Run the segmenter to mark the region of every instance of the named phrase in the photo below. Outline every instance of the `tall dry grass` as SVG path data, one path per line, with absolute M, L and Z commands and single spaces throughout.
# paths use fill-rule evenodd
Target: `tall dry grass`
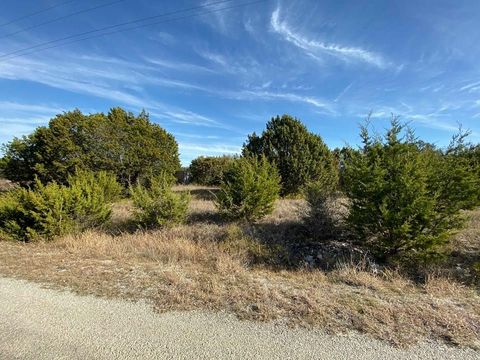
M 407 345 L 426 339 L 431 339 L 480 348 L 480 298 L 477 290 L 441 276 L 429 276 L 424 283 L 416 283 L 393 270 L 372 268 L 368 263 L 344 263 L 327 272 L 305 267 L 279 266 L 279 263 L 271 264 L 262 257 L 281 256 L 281 244 L 291 235 L 287 229 L 300 225 L 305 204 L 300 200 L 282 200 L 278 202 L 274 214 L 258 223 L 254 229 L 236 224 L 223 222 L 217 215 L 212 202 L 200 191 L 191 204 L 188 224 L 147 232 L 132 229 L 129 224 L 129 203 L 125 202 L 116 205 L 114 220 L 110 228 L 62 238 L 55 242 L 24 244 L 0 242 L 0 273 L 24 278 L 62 288 L 67 287 L 80 293 L 149 301 L 158 311 L 196 309 L 233 312 L 243 319 L 275 321 L 295 326 L 320 327 L 329 332 L 359 331 L 398 345 Z M 277 247 L 267 242 L 275 238 Z

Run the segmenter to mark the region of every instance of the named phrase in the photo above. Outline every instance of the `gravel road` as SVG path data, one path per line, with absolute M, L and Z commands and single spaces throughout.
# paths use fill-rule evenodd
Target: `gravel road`
M 116 300 L 103 299 L 46 289 L 34 284 L 19 280 L 0 278 L 0 359 L 80 359 L 84 360 L 91 359 L 343 359 L 480 359 L 480 353 L 469 349 L 458 349 L 432 343 L 425 343 L 406 350 L 396 349 L 361 335 L 336 336 L 326 335 L 319 331 L 310 331 L 303 329 L 291 329 L 278 325 L 239 321 L 230 315 L 196 312 L 155 314 L 149 305 Z

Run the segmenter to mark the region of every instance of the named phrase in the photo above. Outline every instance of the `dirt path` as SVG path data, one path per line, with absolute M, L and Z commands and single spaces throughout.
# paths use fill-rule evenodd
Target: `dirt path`
M 148 305 L 103 299 L 46 289 L 34 284 L 19 280 L 0 278 L 0 359 L 228 359 L 350 359 L 480 359 L 480 354 L 470 349 L 458 349 L 432 343 L 425 343 L 407 350 L 396 349 L 361 335 L 333 336 L 314 331 L 289 329 L 283 326 L 239 321 L 230 315 L 194 312 L 184 313 L 175 312 L 159 315 L 154 313 Z

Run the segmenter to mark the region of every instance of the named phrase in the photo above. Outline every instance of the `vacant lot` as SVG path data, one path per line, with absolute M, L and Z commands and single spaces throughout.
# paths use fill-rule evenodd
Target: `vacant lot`
M 480 349 L 480 295 L 473 285 L 462 285 L 460 280 L 465 279 L 471 284 L 475 283 L 474 263 L 478 260 L 480 244 L 480 211 L 472 212 L 470 226 L 456 237 L 452 245 L 455 251 L 448 265 L 450 269 L 428 277 L 421 281 L 414 281 L 392 270 L 380 269 L 365 261 L 358 264 L 347 257 L 340 258 L 344 263 L 324 271 L 309 265 L 321 263 L 322 259 L 309 252 L 312 247 L 305 243 L 305 232 L 301 220 L 306 207 L 302 200 L 280 200 L 273 215 L 254 225 L 246 226 L 224 222 L 219 218 L 212 201 L 211 189 L 196 187 L 178 187 L 177 191 L 190 190 L 193 196 L 188 223 L 177 227 L 145 232 L 134 229 L 130 222 L 130 206 L 128 202 L 116 204 L 113 222 L 108 228 L 62 238 L 55 242 L 25 244 L 0 241 L 0 274 L 41 282 L 52 287 L 68 288 L 79 293 L 136 300 L 145 299 L 158 311 L 199 309 L 208 310 L 225 310 L 245 319 L 282 322 L 290 325 L 321 328 L 331 332 L 360 331 L 397 345 L 406 345 L 427 339 L 433 339 Z

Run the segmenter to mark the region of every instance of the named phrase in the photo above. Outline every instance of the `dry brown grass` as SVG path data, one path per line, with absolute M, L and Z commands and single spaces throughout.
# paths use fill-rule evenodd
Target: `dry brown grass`
M 441 273 L 445 274 L 449 277 L 460 279 L 475 284 L 480 288 L 480 209 L 466 213 L 469 219 L 464 229 L 454 236 L 449 245 L 449 255 L 446 268 L 440 269 Z
M 3 192 L 8 191 L 14 188 L 15 186 L 16 185 L 12 182 L 6 179 L 0 178 L 0 193 Z
M 148 232 L 91 231 L 77 236 L 68 236 L 54 242 L 25 244 L 0 241 L 0 273 L 43 283 L 53 287 L 68 288 L 83 294 L 125 298 L 133 300 L 146 299 L 159 311 L 200 309 L 232 312 L 243 319 L 283 322 L 292 325 L 320 327 L 330 332 L 360 331 L 398 345 L 407 345 L 426 339 L 442 340 L 454 344 L 480 348 L 480 296 L 476 290 L 444 278 L 431 276 L 424 284 L 417 284 L 392 271 L 373 272 L 366 266 L 347 264 L 329 272 L 305 268 L 289 269 L 253 261 L 251 258 L 276 249 L 257 243 L 255 236 L 261 233 L 263 241 L 279 236 L 287 236 L 282 225 L 299 223 L 304 203 L 299 200 L 283 200 L 278 203 L 274 214 L 258 224 L 262 230 L 245 229 L 233 224 L 224 223 L 215 216 L 215 210 L 210 200 L 203 200 L 202 195 L 194 195 L 189 222 L 185 225 Z M 129 217 L 129 203 L 125 202 L 116 206 L 114 227 L 122 227 Z

